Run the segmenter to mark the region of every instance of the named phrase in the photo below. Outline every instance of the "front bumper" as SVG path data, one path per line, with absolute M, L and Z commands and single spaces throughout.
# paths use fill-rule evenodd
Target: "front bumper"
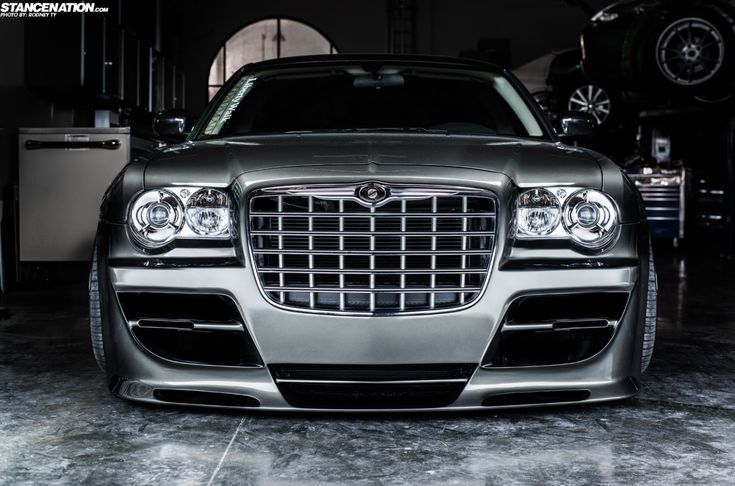
M 446 408 L 461 409 L 485 408 L 482 401 L 492 396 L 530 392 L 589 391 L 584 401 L 600 401 L 629 397 L 636 393 L 640 366 L 641 300 L 638 267 L 518 271 L 493 271 L 485 294 L 476 305 L 462 311 L 430 315 L 383 318 L 313 315 L 279 309 L 266 302 L 260 294 L 250 268 L 106 268 L 102 271 L 107 275 L 105 316 L 109 373 L 116 379 L 115 392 L 122 397 L 138 401 L 159 402 L 154 390 L 183 390 L 255 397 L 263 410 L 295 409 L 283 397 L 267 367 L 238 367 L 194 365 L 165 360 L 151 354 L 137 343 L 117 302 L 117 292 L 153 290 L 186 294 L 210 293 L 230 296 L 237 304 L 264 363 L 294 363 L 327 365 L 360 364 L 381 365 L 435 363 L 478 363 L 477 367 L 458 399 Z M 497 333 L 508 306 L 518 295 L 612 291 L 630 292 L 631 296 L 622 319 L 618 322 L 613 339 L 600 353 L 581 362 L 561 365 L 487 369 L 479 367 L 493 336 Z
M 143 402 L 276 410 L 391 410 L 387 406 L 342 407 L 337 404 L 301 407 L 286 399 L 272 371 L 272 365 L 371 366 L 375 367 L 466 364 L 472 367 L 455 399 L 440 405 L 397 406 L 401 410 L 465 410 L 613 400 L 632 396 L 638 391 L 646 293 L 640 282 L 647 282 L 647 239 L 643 223 L 624 224 L 619 241 L 612 250 L 601 256 L 582 255 L 566 248 L 532 248 L 510 245 L 508 234 L 510 207 L 499 206 L 497 242 L 485 291 L 473 305 L 464 309 L 430 314 L 369 317 L 307 313 L 275 307 L 262 296 L 253 268 L 241 249 L 175 248 L 164 258 L 144 258 L 131 247 L 123 225 L 102 225 L 99 261 L 107 373 L 112 391 L 122 398 Z M 482 365 L 512 303 L 522 295 L 581 295 L 593 292 L 627 293 L 627 304 L 615 324 L 613 336 L 600 351 L 579 361 L 556 365 L 495 367 Z M 188 295 L 215 294 L 231 297 L 240 312 L 242 329 L 249 333 L 262 363 L 254 366 L 217 366 L 173 361 L 151 353 L 138 342 L 120 305 L 119 294 L 127 292 L 152 292 Z M 483 185 L 503 201 L 512 201 L 513 187 L 509 179 L 499 175 Z M 478 172 L 453 169 L 441 178 L 467 185 L 477 185 Z M 261 184 L 278 184 L 286 175 L 275 171 L 261 174 L 262 180 L 248 184 L 249 191 Z M 396 168 L 395 179 L 403 181 L 412 169 Z M 400 379 L 387 385 L 407 389 L 415 384 Z M 426 182 L 416 169 L 413 182 Z M 192 261 L 198 256 L 197 266 L 179 264 Z M 355 174 L 341 177 L 354 182 Z M 213 265 L 201 264 L 207 258 Z M 367 386 L 387 384 L 370 382 Z

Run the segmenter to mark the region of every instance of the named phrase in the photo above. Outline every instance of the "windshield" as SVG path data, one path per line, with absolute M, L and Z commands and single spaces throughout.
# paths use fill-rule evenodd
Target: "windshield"
M 375 73 L 359 68 L 342 68 L 296 69 L 245 74 L 222 96 L 197 138 L 229 137 L 256 134 L 275 134 L 293 132 L 354 131 L 374 131 L 391 130 L 530 137 L 541 137 L 545 134 L 538 120 L 522 97 L 504 76 L 492 73 L 458 70 L 385 67 Z

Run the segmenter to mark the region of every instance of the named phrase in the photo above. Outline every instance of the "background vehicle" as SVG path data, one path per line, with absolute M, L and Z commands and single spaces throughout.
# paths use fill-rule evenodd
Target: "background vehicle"
M 624 0 L 615 3 L 595 15 L 582 35 L 583 65 L 585 73 L 593 80 L 614 83 L 625 89 L 649 91 L 662 88 L 678 94 L 703 96 L 707 99 L 719 99 L 731 92 L 733 79 L 733 56 L 729 53 L 734 48 L 735 2 L 730 0 Z
M 600 129 L 605 129 L 614 124 L 617 118 L 621 116 L 623 110 L 622 99 L 618 88 L 589 79 L 582 70 L 581 49 L 574 48 L 550 53 L 526 64 L 513 71 L 531 93 L 547 114 L 552 119 L 559 113 L 566 111 L 579 111 L 593 115 Z

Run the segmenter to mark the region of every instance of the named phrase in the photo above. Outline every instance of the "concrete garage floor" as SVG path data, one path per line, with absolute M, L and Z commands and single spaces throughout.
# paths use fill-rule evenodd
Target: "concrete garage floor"
M 13 318 L 0 322 L 0 483 L 5 484 L 299 484 L 568 484 L 731 484 L 735 475 L 735 312 L 733 268 L 716 259 L 686 259 L 668 255 L 658 258 L 661 287 L 659 338 L 651 369 L 643 380 L 643 391 L 634 399 L 613 404 L 466 414 L 328 415 L 243 414 L 141 406 L 117 400 L 108 393 L 91 354 L 87 328 L 84 285 L 61 289 L 16 293 L 9 297 Z

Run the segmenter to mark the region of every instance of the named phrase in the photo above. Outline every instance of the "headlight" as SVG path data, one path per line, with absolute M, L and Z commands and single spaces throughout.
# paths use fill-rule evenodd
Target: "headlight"
M 147 248 L 158 248 L 164 246 L 177 237 L 183 227 L 184 217 L 182 204 L 176 195 L 169 191 L 162 189 L 143 193 L 135 201 L 130 210 L 129 226 L 133 238 L 141 245 Z
M 619 214 L 617 205 L 609 196 L 597 190 L 564 187 L 527 189 L 518 196 L 515 213 L 515 238 L 527 240 L 571 240 L 575 245 L 594 250 L 602 250 L 610 246 L 620 234 Z
M 598 249 L 606 246 L 618 236 L 620 229 L 617 207 L 610 197 L 603 193 L 595 190 L 581 190 L 571 194 L 564 204 L 563 215 L 563 224 L 573 241 L 587 248 Z
M 228 233 L 230 224 L 229 203 L 227 195 L 221 191 L 213 189 L 202 189 L 191 195 L 188 200 L 186 206 L 186 219 L 189 226 L 196 234 L 210 236 L 222 235 Z
M 230 198 L 226 192 L 218 189 L 197 187 L 166 187 L 141 193 L 131 204 L 128 221 L 129 232 L 133 240 L 142 247 L 148 249 L 162 248 L 176 239 L 221 239 L 230 238 L 232 223 Z
M 516 213 L 517 236 L 522 238 L 527 237 L 532 238 L 551 234 L 559 226 L 561 211 L 560 203 L 557 197 L 552 193 L 545 189 L 534 189 L 525 192 L 520 195 L 517 202 Z

